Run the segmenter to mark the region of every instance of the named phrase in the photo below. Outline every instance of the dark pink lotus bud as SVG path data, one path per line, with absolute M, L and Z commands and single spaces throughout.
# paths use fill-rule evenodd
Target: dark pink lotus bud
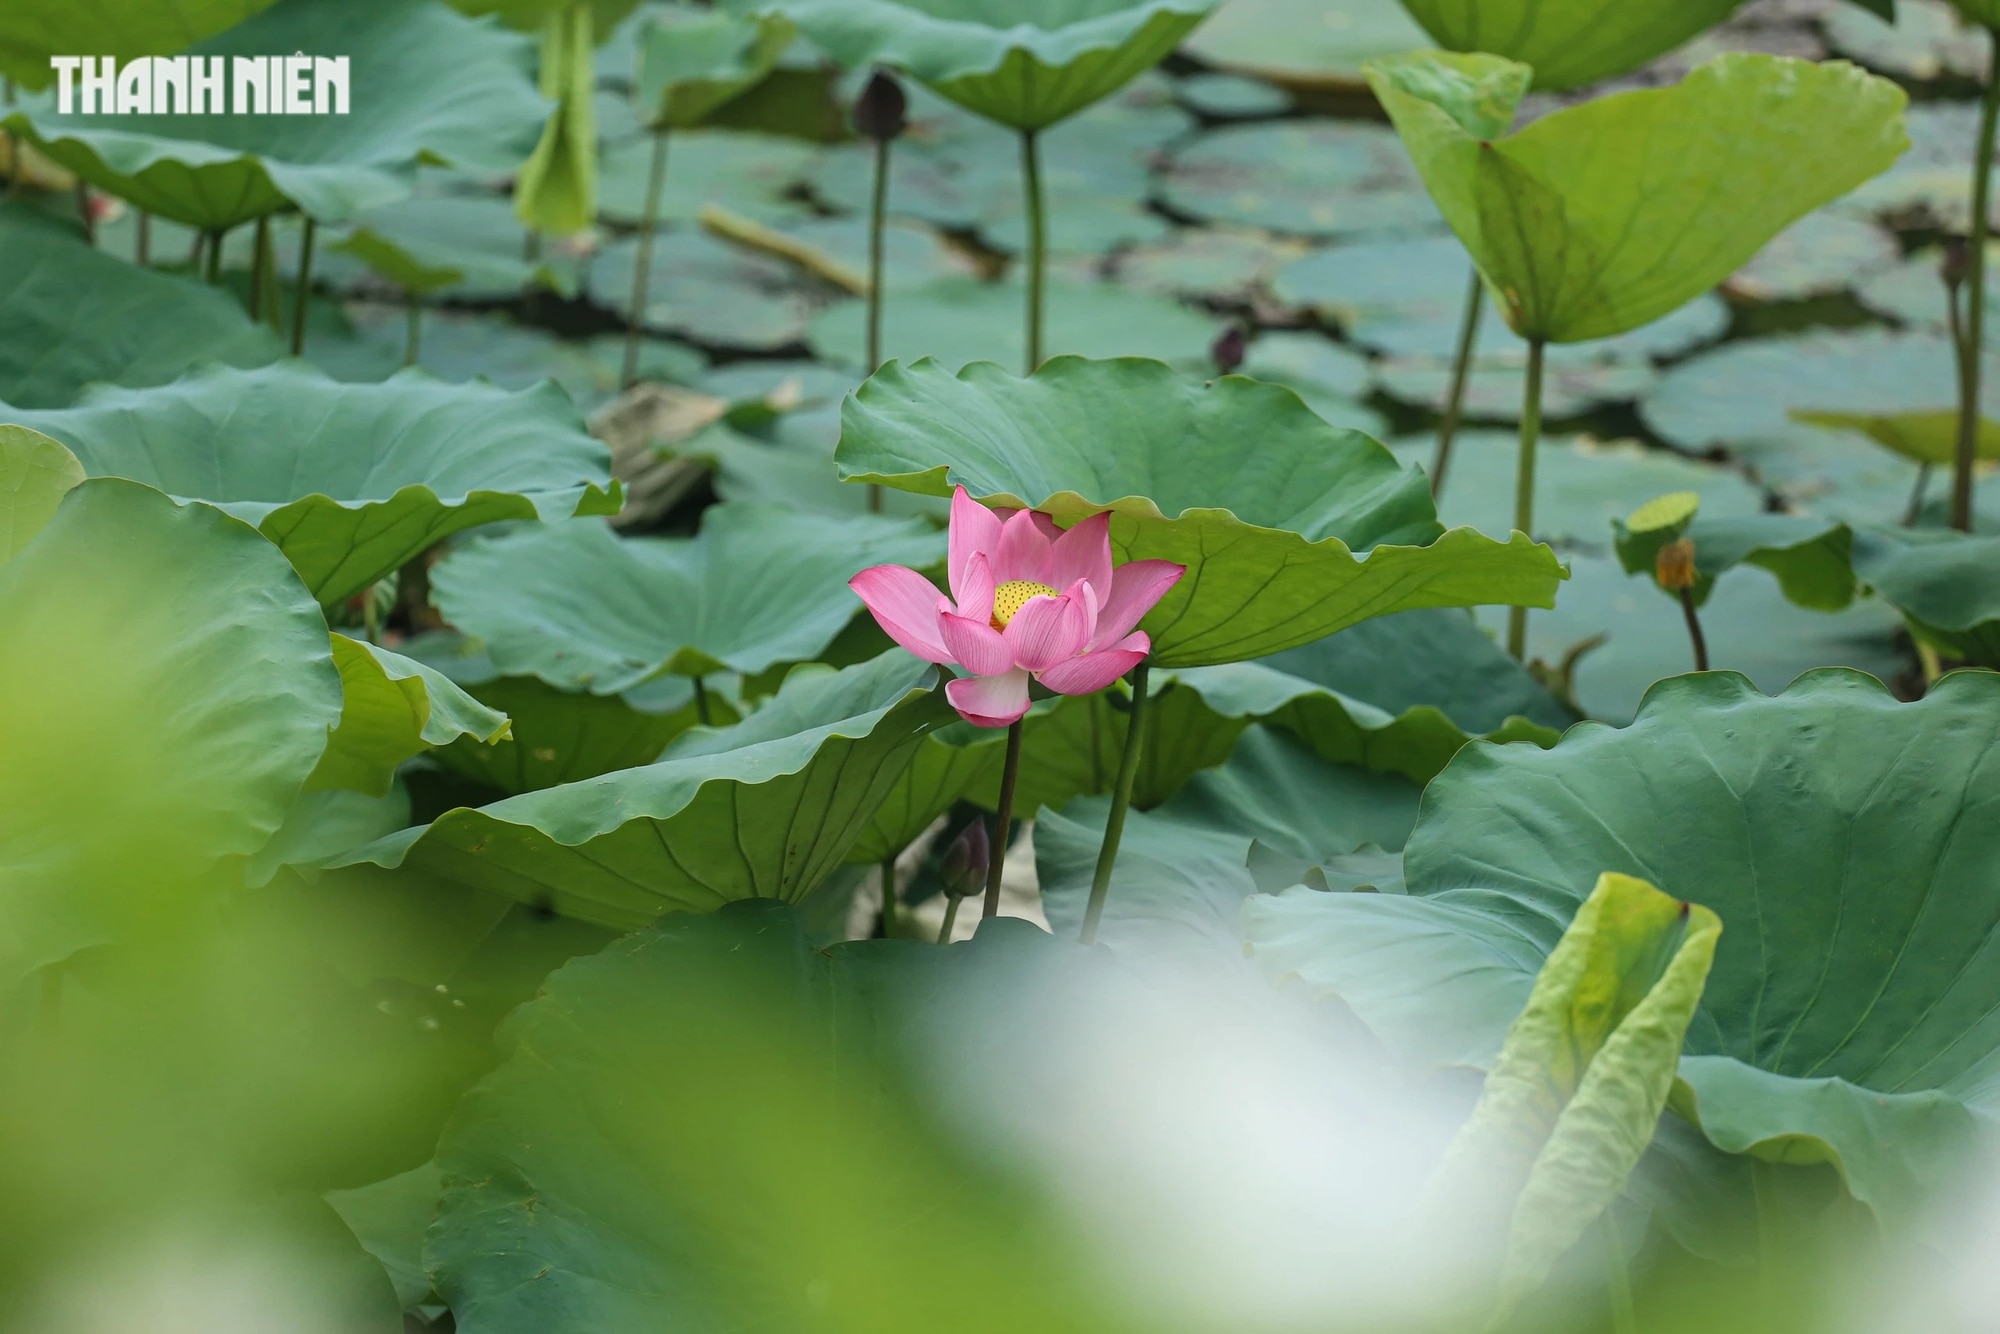
M 966 827 L 946 850 L 940 869 L 947 893 L 955 897 L 969 897 L 983 892 L 991 855 L 985 817 L 980 817 Z
M 1968 241 L 1961 237 L 1952 237 L 1945 241 L 1940 269 L 1944 283 L 1950 289 L 1955 290 L 1966 281 L 1969 271 L 1970 246 Z
M 898 81 L 887 71 L 877 69 L 870 77 L 853 110 L 854 125 L 859 133 L 878 142 L 894 140 L 902 134 L 907 124 L 907 98 Z
M 1211 347 L 1211 356 L 1219 375 L 1233 374 L 1243 363 L 1246 352 L 1246 339 L 1240 326 L 1232 325 L 1217 338 Z

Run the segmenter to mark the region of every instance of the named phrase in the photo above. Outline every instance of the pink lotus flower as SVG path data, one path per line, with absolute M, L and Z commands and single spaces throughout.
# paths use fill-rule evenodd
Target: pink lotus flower
M 1106 513 L 1096 514 L 1064 532 L 1047 516 L 1031 510 L 1000 512 L 986 509 L 959 487 L 953 496 L 948 543 L 949 598 L 915 570 L 889 564 L 863 570 L 848 582 L 884 630 L 902 647 L 929 662 L 959 666 L 969 675 L 947 683 L 947 698 L 963 718 L 977 726 L 1006 727 L 1028 710 L 1030 677 L 1056 693 L 1084 696 L 1104 689 L 1141 662 L 1151 648 L 1149 636 L 1133 628 L 1185 573 L 1185 566 L 1161 560 L 1133 561 L 1114 569 Z

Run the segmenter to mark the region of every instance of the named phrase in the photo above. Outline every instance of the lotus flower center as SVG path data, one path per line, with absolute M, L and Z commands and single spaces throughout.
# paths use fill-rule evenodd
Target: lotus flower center
M 1059 592 L 1054 588 L 1039 582 L 1015 580 L 1000 584 L 995 590 L 991 624 L 996 629 L 1004 629 L 1030 598 L 1038 596 L 1057 597 Z

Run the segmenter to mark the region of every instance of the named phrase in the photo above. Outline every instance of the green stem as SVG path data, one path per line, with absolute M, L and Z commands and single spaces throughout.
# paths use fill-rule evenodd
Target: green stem
M 710 698 L 702 675 L 692 677 L 694 698 L 698 720 L 703 726 L 712 725 Z
M 408 292 L 406 346 L 404 367 L 417 366 L 421 351 L 422 331 L 422 302 L 418 293 L 412 290 Z
M 1012 813 L 1022 745 L 1024 720 L 1017 720 L 1009 727 L 1004 765 L 984 895 L 983 918 L 994 918 L 999 912 L 1001 883 L 1011 828 Z
M 869 282 L 867 316 L 867 366 L 871 375 L 882 365 L 882 322 L 884 301 L 886 208 L 892 141 L 885 138 L 876 142 L 875 173 L 871 204 L 869 242 Z M 883 505 L 883 489 L 879 483 L 868 485 L 868 507 L 871 512 L 881 512 Z
M 1915 526 L 1922 511 L 1934 467 L 1928 460 L 1920 463 L 1911 494 L 1902 521 L 1902 526 L 1907 527 Z
M 1149 663 L 1142 660 L 1132 673 L 1132 704 L 1127 723 L 1127 733 L 1115 782 L 1113 796 L 1079 940 L 1086 945 L 1094 943 L 1102 916 L 1143 749 L 1144 722 L 1148 689 Z
M 1533 533 L 1536 456 L 1540 432 L 1545 343 L 1538 338 L 1529 342 L 1529 357 L 1521 422 L 1515 505 L 1514 528 L 1531 538 Z M 1509 608 L 1508 633 L 1508 652 L 1517 660 L 1525 660 L 1528 609 L 1522 605 Z
M 1614 1214 L 1608 1209 L 1600 1219 L 1600 1232 L 1603 1242 L 1606 1273 L 1614 1334 L 1639 1334 L 1639 1326 L 1622 1238 Z
M 270 244 L 269 216 L 265 215 L 258 218 L 255 226 L 251 276 L 247 299 L 247 309 L 253 321 L 261 320 L 263 316 L 265 272 Z
M 628 389 L 637 382 L 640 351 L 643 340 L 655 235 L 667 168 L 668 136 L 665 127 L 653 130 L 654 144 L 640 230 L 637 240 L 636 256 L 624 359 L 620 382 L 621 389 Z
M 1021 131 L 1021 156 L 1029 246 L 1027 283 L 1026 340 L 1026 372 L 1032 376 L 1042 362 L 1044 290 L 1046 262 L 1046 220 L 1040 166 L 1037 130 L 1025 129 Z
M 1462 325 L 1457 346 L 1449 395 L 1439 428 L 1438 445 L 1431 477 L 1431 489 L 1434 500 L 1441 495 L 1456 435 L 1461 423 L 1465 391 L 1475 350 L 1483 303 L 1483 280 L 1475 266 L 1464 304 Z
M 1985 308 L 1986 247 L 1989 231 L 1992 166 L 1995 148 L 1996 124 L 2000 122 L 2000 28 L 1990 30 L 1994 49 L 1983 100 L 1973 184 L 1971 233 L 1966 285 L 1967 295 L 1965 329 L 1960 360 L 1960 404 L 1951 508 L 1951 527 L 1968 533 L 1973 527 L 1973 471 L 1977 450 L 1981 411 L 1981 362 Z
M 305 343 L 308 299 L 316 234 L 316 221 L 308 215 L 304 220 L 301 253 L 296 284 L 291 341 L 291 354 L 295 357 L 302 356 Z
M 943 945 L 950 943 L 957 914 L 963 897 L 956 894 L 948 894 L 947 899 L 947 909 L 936 940 L 936 944 Z
M 151 233 L 151 213 L 142 210 L 138 212 L 135 233 L 135 264 L 141 267 L 148 267 L 150 263 Z
M 881 860 L 880 869 L 882 899 L 881 912 L 881 930 L 884 938 L 895 938 L 897 900 L 896 889 L 896 855 L 892 853 Z
M 1698 616 L 1691 588 L 1681 588 L 1678 593 L 1692 645 L 1696 671 L 1703 672 L 1710 670 L 1708 653 L 1704 635 Z
M 221 278 L 221 262 L 223 246 L 226 233 L 223 229 L 210 229 L 207 233 L 205 260 L 206 269 L 205 280 L 208 285 L 219 285 Z

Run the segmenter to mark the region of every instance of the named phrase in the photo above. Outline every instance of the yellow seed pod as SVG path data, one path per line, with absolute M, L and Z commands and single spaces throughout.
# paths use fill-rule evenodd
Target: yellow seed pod
M 1657 554 L 1655 568 L 1656 578 L 1660 586 L 1667 591 L 1679 591 L 1692 588 L 1697 580 L 1694 543 L 1691 539 L 1683 537 L 1663 546 Z

